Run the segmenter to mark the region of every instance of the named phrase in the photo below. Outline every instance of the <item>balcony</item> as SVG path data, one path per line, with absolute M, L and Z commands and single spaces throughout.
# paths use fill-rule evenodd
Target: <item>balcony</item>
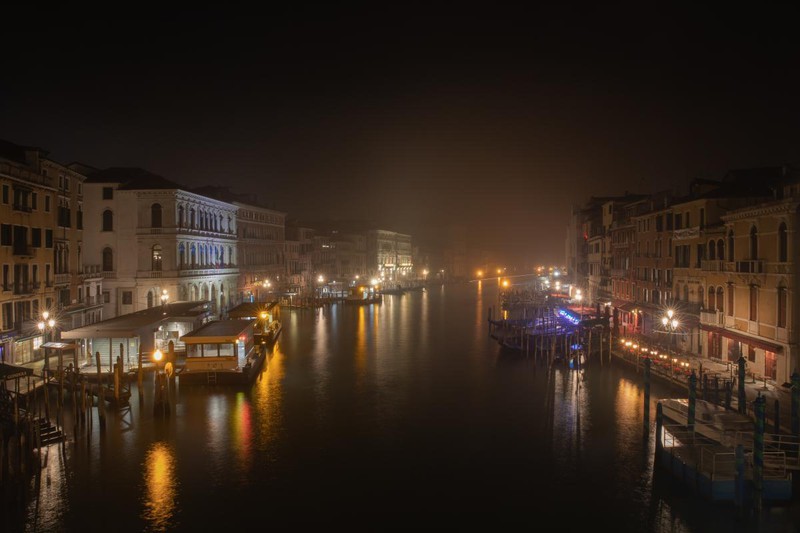
M 705 271 L 714 272 L 722 272 L 726 271 L 725 266 L 725 261 L 721 260 L 701 260 L 701 270 Z
M 173 271 L 149 270 L 151 271 L 137 271 L 137 278 L 151 279 L 175 277 L 175 272 Z
M 12 252 L 14 256 L 27 257 L 33 257 L 35 253 L 36 249 L 31 246 L 25 245 L 14 245 L 13 248 L 13 252 Z
M 686 228 L 682 229 L 674 230 L 673 235 L 673 241 L 680 241 L 699 238 L 700 234 L 700 227 L 694 227 L 692 228 Z
M 71 276 L 71 274 L 69 273 L 61 273 L 59 274 L 55 274 L 55 284 L 58 285 L 62 285 L 69 284 Z
M 788 275 L 794 273 L 793 263 L 789 262 L 778 262 L 774 263 L 765 263 L 765 269 L 766 273 L 775 274 L 784 274 Z
M 83 265 L 83 270 L 80 275 L 83 280 L 86 280 L 96 278 L 101 278 L 102 274 L 100 269 L 100 265 Z
M 736 272 L 741 273 L 759 274 L 764 273 L 764 262 L 761 260 L 747 260 L 743 261 L 736 261 Z
M 186 266 L 178 270 L 178 275 L 181 277 L 187 277 L 212 275 L 239 274 L 238 268 L 234 265 L 224 265 L 220 266 L 204 265 L 196 265 L 192 266 Z
M 39 283 L 31 282 L 26 283 L 13 283 L 13 294 L 18 295 L 23 295 L 32 294 L 39 287 Z
M 722 312 L 718 311 L 700 311 L 700 323 L 706 325 L 718 326 L 720 327 L 724 326 L 724 316 Z
M 13 210 L 16 211 L 26 212 L 28 213 L 32 212 L 32 210 L 31 206 L 24 204 L 13 203 Z
M 625 269 L 610 269 L 609 274 L 611 278 L 628 278 L 629 276 L 629 271 Z

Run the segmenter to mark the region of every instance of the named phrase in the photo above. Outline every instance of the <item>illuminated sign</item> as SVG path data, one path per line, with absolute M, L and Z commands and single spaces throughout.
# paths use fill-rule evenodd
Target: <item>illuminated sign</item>
M 558 309 L 558 315 L 567 320 L 574 325 L 580 324 L 580 318 L 569 311 L 564 309 Z

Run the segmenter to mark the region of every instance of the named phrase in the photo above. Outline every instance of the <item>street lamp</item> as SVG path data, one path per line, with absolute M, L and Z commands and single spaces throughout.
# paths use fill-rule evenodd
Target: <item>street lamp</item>
M 41 315 L 42 320 L 38 322 L 37 326 L 40 332 L 43 336 L 44 343 L 48 343 L 48 331 L 50 334 L 50 341 L 54 340 L 54 330 L 57 322 L 52 318 L 50 318 L 49 312 L 45 310 Z M 45 368 L 49 371 L 49 365 L 48 350 L 45 346 L 44 350 L 45 360 Z
M 158 377 L 160 370 L 160 363 L 163 359 L 163 353 L 160 349 L 156 349 L 152 356 L 156 366 L 156 370 L 154 379 L 154 383 L 158 384 Z
M 675 314 L 673 310 L 669 309 L 666 315 L 662 317 L 661 321 L 664 328 L 666 332 L 672 335 L 672 340 L 673 348 L 676 341 L 675 336 L 677 330 L 679 326 L 679 321 L 675 318 Z
M 262 345 L 265 342 L 264 337 L 266 335 L 267 331 L 267 323 L 268 313 L 265 311 L 261 311 L 259 316 L 260 316 L 262 324 L 261 328 L 262 332 Z

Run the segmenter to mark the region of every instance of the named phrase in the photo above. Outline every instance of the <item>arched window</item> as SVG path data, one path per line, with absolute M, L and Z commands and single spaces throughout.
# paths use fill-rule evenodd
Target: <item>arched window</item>
M 720 313 L 724 312 L 724 294 L 723 289 L 720 285 L 716 290 L 716 308 Z
M 232 249 L 231 247 L 228 247 L 228 265 L 233 265 L 234 263 Z
M 708 290 L 708 294 L 707 307 L 708 311 L 714 311 L 716 308 L 715 296 L 716 294 L 715 288 L 709 285 Z
M 147 296 L 147 306 L 148 308 L 152 308 L 154 304 L 154 296 L 152 291 L 148 291 Z
M 102 231 L 113 231 L 113 212 L 110 210 L 105 210 L 102 215 Z
M 180 268 L 184 268 L 186 261 L 185 250 L 185 246 L 182 242 L 179 246 L 179 262 Z
M 183 227 L 184 225 L 184 208 L 181 204 L 178 208 L 178 227 Z
M 788 245 L 786 224 L 782 222 L 779 227 L 778 232 L 778 262 L 786 262 L 788 255 Z
M 157 244 L 152 247 L 152 251 L 151 270 L 156 271 L 162 271 L 162 249 L 160 245 Z
M 714 241 L 710 241 L 708 244 L 708 259 L 712 261 L 716 259 L 716 245 Z
M 102 270 L 105 272 L 109 272 L 113 271 L 113 253 L 111 247 L 107 247 L 103 249 L 102 256 Z
M 724 240 L 720 238 L 717 242 L 717 257 L 720 261 L 724 261 L 725 257 L 725 251 Z
M 734 238 L 732 230 L 728 232 L 728 261 L 733 263 L 734 259 Z
M 160 204 L 156 203 L 151 205 L 151 227 L 156 228 L 162 228 L 162 208 Z
M 749 242 L 750 248 L 750 259 L 754 260 L 758 259 L 758 235 L 756 227 L 752 226 L 750 230 Z
M 196 247 L 193 243 L 190 247 L 190 263 L 192 268 L 195 268 L 197 263 Z
M 190 228 L 195 229 L 196 229 L 196 213 L 194 208 L 192 208 L 191 207 L 189 217 L 190 215 L 189 226 Z

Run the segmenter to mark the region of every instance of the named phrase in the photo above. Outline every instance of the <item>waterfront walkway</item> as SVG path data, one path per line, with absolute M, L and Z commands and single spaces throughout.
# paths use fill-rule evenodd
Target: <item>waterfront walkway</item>
M 731 408 L 738 411 L 738 397 L 737 366 L 735 362 L 706 358 L 691 354 L 670 354 L 668 362 L 657 364 L 655 360 L 668 361 L 655 355 L 652 359 L 651 378 L 664 380 L 671 383 L 680 390 L 683 397 L 688 397 L 688 377 L 693 369 L 698 378 L 697 397 L 703 398 L 701 371 L 711 378 L 707 381 L 709 385 L 708 398 L 712 399 L 714 392 L 714 376 L 718 379 L 719 384 L 718 395 L 719 403 L 724 404 L 725 398 L 724 383 L 730 381 L 732 386 L 731 401 Z M 753 416 L 752 402 L 760 395 L 766 397 L 766 425 L 771 428 L 774 424 L 775 400 L 779 403 L 781 433 L 791 433 L 791 387 L 757 379 L 750 372 L 745 379 L 745 390 L 747 401 L 747 414 Z M 643 374 L 644 358 L 634 354 L 632 349 L 621 348 L 619 344 L 612 344 L 612 354 L 615 360 L 621 360 L 637 368 Z M 672 358 L 679 359 L 676 363 L 671 362 Z M 689 366 L 678 366 L 682 362 Z

